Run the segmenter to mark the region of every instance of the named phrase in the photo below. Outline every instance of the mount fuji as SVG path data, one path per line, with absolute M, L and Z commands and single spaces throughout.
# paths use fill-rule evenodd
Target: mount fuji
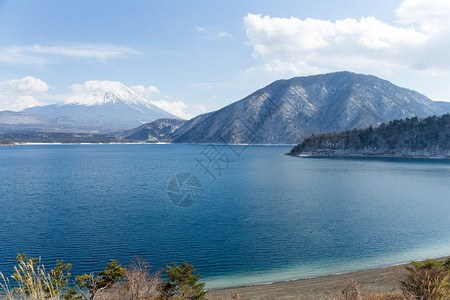
M 110 132 L 128 129 L 162 118 L 179 118 L 167 112 L 152 104 L 147 100 L 135 94 L 128 88 L 120 82 L 106 81 L 88 81 L 87 84 L 92 83 L 91 88 L 79 88 L 74 90 L 75 94 L 63 102 L 55 104 L 28 108 L 22 111 L 44 119 L 56 124 L 62 129 L 73 130 L 93 130 L 105 132 Z

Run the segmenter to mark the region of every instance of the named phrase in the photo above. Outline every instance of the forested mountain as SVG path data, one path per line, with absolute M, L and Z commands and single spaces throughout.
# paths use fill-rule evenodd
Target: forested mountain
M 149 123 L 147 123 L 139 127 L 126 132 L 120 136 L 121 138 L 129 140 L 141 140 L 151 142 L 169 142 L 172 140 L 174 132 L 182 126 L 187 122 L 186 120 L 176 119 L 162 118 Z
M 399 87 L 387 81 L 374 76 L 357 74 L 349 72 L 338 72 L 327 74 L 294 78 L 287 80 L 279 80 L 255 92 L 242 100 L 229 105 L 215 112 L 200 116 L 202 120 L 187 130 L 181 127 L 173 142 L 178 143 L 246 143 L 261 144 L 296 143 L 312 133 L 331 131 L 337 131 L 378 125 L 391 120 L 417 116 L 423 117 L 435 114 L 439 115 L 449 112 L 449 107 L 442 103 L 432 101 L 425 96 L 414 91 Z
M 290 151 L 289 155 L 332 156 L 356 156 L 379 157 L 424 157 L 445 158 L 450 159 L 450 114 L 447 113 L 440 117 L 433 116 L 422 119 L 417 117 L 409 118 L 402 120 L 395 120 L 386 124 L 384 123 L 377 127 L 369 127 L 365 129 L 356 129 L 338 132 L 321 133 L 312 135 L 296 146 Z

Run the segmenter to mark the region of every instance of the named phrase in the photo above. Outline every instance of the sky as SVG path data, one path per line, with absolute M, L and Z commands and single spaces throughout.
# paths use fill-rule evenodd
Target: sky
M 343 0 L 339 1 L 311 0 L 247 0 L 138 1 L 92 0 L 0 0 L 0 110 L 19 110 L 32 106 L 63 102 L 81 91 L 107 88 L 109 81 L 118 81 L 130 88 L 137 94 L 180 117 L 189 118 L 201 113 L 216 110 L 240 99 L 276 80 L 346 70 L 364 74 L 372 74 L 404 87 L 418 91 L 435 100 L 450 101 L 450 0 Z

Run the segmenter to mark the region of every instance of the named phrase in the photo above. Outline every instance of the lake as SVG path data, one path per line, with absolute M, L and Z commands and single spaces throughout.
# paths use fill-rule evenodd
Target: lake
M 127 265 L 134 256 L 144 257 L 157 269 L 173 261 L 181 262 L 186 260 L 197 268 L 209 288 L 228 287 L 318 276 L 397 264 L 420 259 L 450 255 L 450 161 L 435 160 L 298 158 L 282 155 L 290 150 L 291 146 L 251 146 L 157 145 L 29 145 L 0 148 L 0 272 L 11 274 L 17 253 L 26 253 L 30 256 L 41 257 L 47 268 L 52 267 L 57 258 L 72 263 L 74 274 L 101 270 L 112 257 Z

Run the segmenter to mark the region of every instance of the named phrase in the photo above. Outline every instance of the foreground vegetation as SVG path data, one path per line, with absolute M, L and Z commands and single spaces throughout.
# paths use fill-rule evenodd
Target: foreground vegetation
M 205 283 L 198 283 L 200 276 L 194 267 L 186 262 L 179 266 L 176 262 L 161 271 L 152 271 L 150 266 L 146 260 L 138 258 L 134 259 L 129 266 L 124 267 L 114 260 L 107 264 L 106 269 L 96 274 L 91 273 L 78 276 L 73 280 L 70 272 L 72 265 L 60 261 L 56 261 L 56 267 L 48 271 L 38 258 L 29 258 L 24 254 L 18 254 L 17 259 L 18 265 L 14 267 L 14 274 L 8 279 L 0 271 L 0 299 L 15 300 L 27 300 L 62 299 L 71 300 L 77 299 L 94 300 L 167 300 L 171 299 L 178 300 L 205 299 L 206 292 L 204 289 Z M 163 280 L 162 272 L 167 279 Z
M 396 280 L 400 290 L 396 290 L 386 293 L 368 294 L 364 293 L 364 285 L 353 279 L 348 279 L 341 290 L 341 294 L 335 299 L 344 300 L 432 300 L 450 299 L 450 258 L 445 261 L 440 261 L 428 259 L 422 262 L 413 262 L 409 265 L 405 266 L 405 273 L 400 275 Z
M 185 261 L 181 266 L 174 262 L 161 271 L 154 271 L 146 260 L 138 258 L 134 259 L 129 266 L 124 267 L 114 260 L 107 264 L 105 271 L 77 276 L 73 280 L 70 271 L 72 266 L 61 261 L 56 261 L 56 267 L 47 271 L 39 259 L 29 258 L 24 254 L 19 254 L 13 275 L 7 279 L 0 271 L 0 299 L 12 300 L 18 299 L 27 300 L 61 299 L 72 300 L 76 299 L 95 300 L 165 300 L 173 299 L 184 300 L 206 299 L 205 283 L 199 283 L 200 276 L 194 268 Z M 339 294 L 333 299 L 346 300 L 431 300 L 450 299 L 450 258 L 444 261 L 428 260 L 421 262 L 413 262 L 405 267 L 405 272 L 397 277 L 398 289 L 387 293 L 368 294 L 364 292 L 364 285 L 349 277 L 343 284 Z M 242 299 L 239 295 L 235 293 L 230 299 Z

